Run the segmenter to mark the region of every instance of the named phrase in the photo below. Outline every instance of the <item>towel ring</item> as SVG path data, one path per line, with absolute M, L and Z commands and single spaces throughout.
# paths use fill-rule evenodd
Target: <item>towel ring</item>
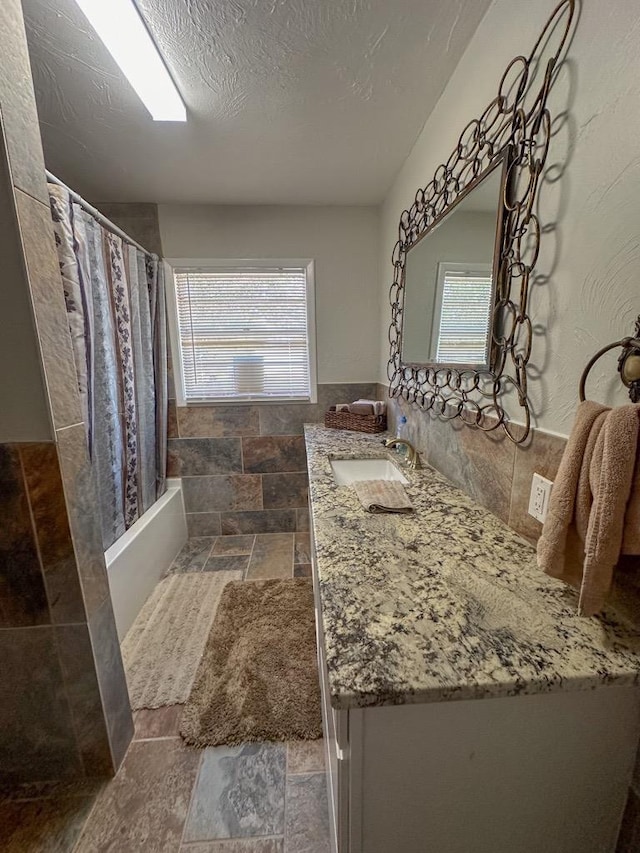
M 580 380 L 579 391 L 579 398 L 581 402 L 585 402 L 585 386 L 588 375 L 592 367 L 604 354 L 617 347 L 622 347 L 623 351 L 619 357 L 617 368 L 623 383 L 629 390 L 629 397 L 634 404 L 640 402 L 640 315 L 636 322 L 635 333 L 636 337 L 625 337 L 602 348 L 592 357 L 584 369 Z

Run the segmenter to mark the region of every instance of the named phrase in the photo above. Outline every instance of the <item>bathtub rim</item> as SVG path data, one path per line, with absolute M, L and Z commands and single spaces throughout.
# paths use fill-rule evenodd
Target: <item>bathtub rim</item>
M 131 544 L 134 539 L 141 534 L 164 508 L 176 493 L 182 491 L 182 483 L 181 478 L 167 478 L 167 488 L 163 495 L 155 501 L 153 505 L 128 528 L 104 553 L 107 570 L 110 566 Z

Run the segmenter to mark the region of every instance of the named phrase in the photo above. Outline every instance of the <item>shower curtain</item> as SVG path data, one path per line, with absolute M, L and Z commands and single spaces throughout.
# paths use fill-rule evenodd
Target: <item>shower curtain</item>
M 166 318 L 162 265 L 156 255 L 145 253 L 104 228 L 95 218 L 73 199 L 66 188 L 50 183 L 48 187 L 56 242 L 90 457 L 99 496 L 103 543 L 106 551 L 166 490 L 167 393 Z

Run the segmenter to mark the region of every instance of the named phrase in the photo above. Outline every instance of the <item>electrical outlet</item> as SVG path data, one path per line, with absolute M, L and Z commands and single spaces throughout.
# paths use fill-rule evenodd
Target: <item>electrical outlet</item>
M 534 472 L 532 479 L 528 513 L 543 524 L 546 519 L 553 482 Z

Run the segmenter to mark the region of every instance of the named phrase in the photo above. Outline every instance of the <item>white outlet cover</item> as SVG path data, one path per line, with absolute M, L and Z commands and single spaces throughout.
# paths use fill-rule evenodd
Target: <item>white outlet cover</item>
M 529 503 L 528 513 L 538 521 L 544 523 L 547 515 L 553 482 L 534 472 L 532 480 Z

